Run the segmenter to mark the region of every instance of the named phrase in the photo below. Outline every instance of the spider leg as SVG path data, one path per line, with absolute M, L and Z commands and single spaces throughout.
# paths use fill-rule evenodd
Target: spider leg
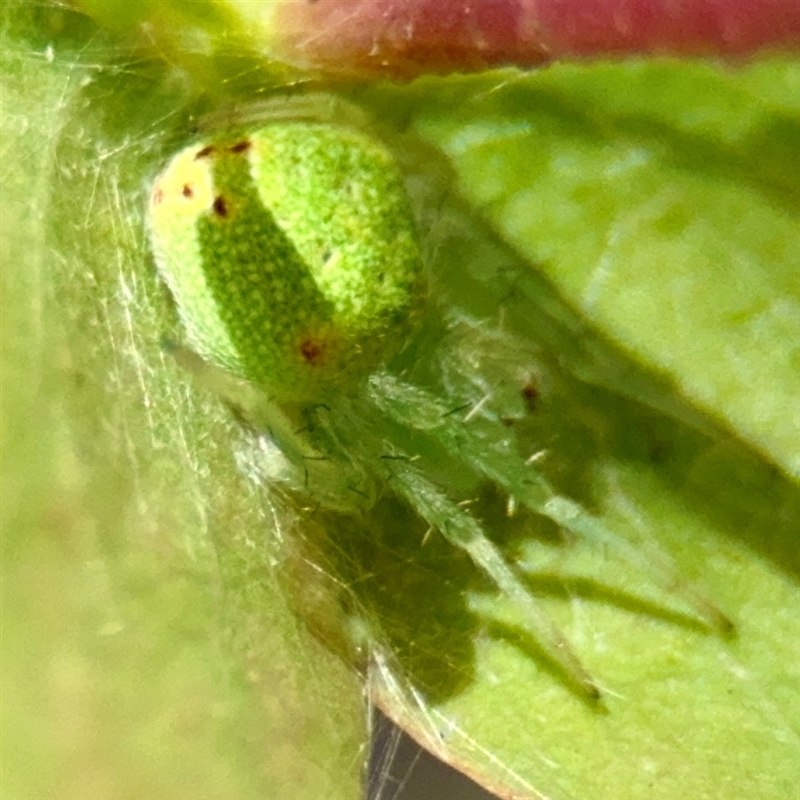
M 430 526 L 438 530 L 447 540 L 467 553 L 473 561 L 524 614 L 527 627 L 549 659 L 561 668 L 587 698 L 598 700 L 602 695 L 594 681 L 573 651 L 565 637 L 538 605 L 535 598 L 514 572 L 502 554 L 491 541 L 477 520 L 453 501 L 420 470 L 407 455 L 371 432 L 370 417 L 378 410 L 371 404 L 360 403 L 359 412 L 355 412 L 344 403 L 339 403 L 334 413 L 320 418 L 320 423 L 345 435 L 351 452 L 356 451 L 359 459 L 367 463 L 375 463 L 382 459 L 390 465 L 390 484 Z M 387 451 L 391 451 L 391 460 L 386 459 Z
M 392 485 L 428 523 L 440 531 L 448 541 L 467 552 L 475 564 L 487 574 L 504 594 L 525 614 L 528 628 L 546 655 L 568 675 L 588 697 L 594 700 L 600 699 L 601 693 L 594 681 L 573 651 L 564 636 L 538 605 L 534 597 L 515 574 L 500 551 L 493 544 L 476 519 L 453 502 L 437 487 L 409 462 L 401 459 L 392 462 Z
M 367 473 L 349 459 L 333 456 L 335 449 L 326 442 L 320 448 L 299 419 L 293 417 L 271 399 L 263 389 L 206 360 L 189 348 L 172 341 L 165 341 L 162 348 L 203 388 L 212 392 L 230 406 L 243 424 L 271 440 L 283 456 L 289 468 L 288 473 L 281 476 L 291 489 L 310 496 L 325 508 L 347 512 L 371 502 L 373 491 Z
M 569 529 L 591 541 L 608 545 L 630 564 L 646 574 L 654 573 L 663 587 L 668 591 L 682 595 L 713 630 L 724 636 L 731 635 L 735 630 L 735 625 L 717 606 L 681 574 L 678 568 L 666 554 L 651 547 L 643 551 L 613 532 L 596 517 L 588 513 L 577 503 L 553 492 L 550 498 L 542 504 L 534 504 L 521 498 L 531 509 L 537 511 L 565 528 Z
M 644 553 L 575 502 L 558 494 L 545 478 L 534 470 L 519 456 L 506 430 L 490 423 L 490 432 L 481 436 L 476 425 L 466 424 L 450 412 L 443 403 L 427 391 L 404 383 L 388 373 L 380 373 L 370 380 L 370 389 L 374 402 L 397 421 L 422 432 L 435 432 L 436 437 L 451 452 L 466 455 L 479 471 L 533 511 L 593 542 L 606 544 L 634 567 L 656 578 L 665 589 L 682 595 L 713 630 L 727 636 L 734 631 L 734 624 L 717 606 L 688 582 L 665 554 Z

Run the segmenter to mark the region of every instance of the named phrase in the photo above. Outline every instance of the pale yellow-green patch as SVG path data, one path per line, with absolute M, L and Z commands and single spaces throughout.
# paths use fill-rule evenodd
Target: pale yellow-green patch
M 211 209 L 214 197 L 210 163 L 204 159 L 196 159 L 198 148 L 192 147 L 179 153 L 155 183 L 150 198 L 149 216 L 151 239 L 155 257 L 162 276 L 170 288 L 177 305 L 190 342 L 199 352 L 236 372 L 241 371 L 241 362 L 224 327 L 220 325 L 215 299 L 206 282 L 200 244 L 196 233 L 197 219 Z

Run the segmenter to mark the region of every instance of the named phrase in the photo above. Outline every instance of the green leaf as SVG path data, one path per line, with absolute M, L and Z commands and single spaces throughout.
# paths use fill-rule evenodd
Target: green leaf
M 787 797 L 800 777 L 796 752 L 800 731 L 798 595 L 800 507 L 798 501 L 800 362 L 800 197 L 795 176 L 800 149 L 800 114 L 774 87 L 798 85 L 798 62 L 776 62 L 733 71 L 695 63 L 642 62 L 423 80 L 404 88 L 379 87 L 364 94 L 379 116 L 409 128 L 447 157 L 459 198 L 473 208 L 476 231 L 483 220 L 550 285 L 519 275 L 507 282 L 515 256 L 480 246 L 477 233 L 464 248 L 444 242 L 453 287 L 479 272 L 500 285 L 481 308 L 502 306 L 507 325 L 539 332 L 569 369 L 598 388 L 570 389 L 549 418 L 552 459 L 573 458 L 561 489 L 599 511 L 608 524 L 666 550 L 737 621 L 739 636 L 731 642 L 700 634 L 687 618 L 669 617 L 681 595 L 654 597 L 652 581 L 626 573 L 617 555 L 577 544 L 558 557 L 528 543 L 522 551 L 541 593 L 561 595 L 552 610 L 607 693 L 607 715 L 563 698 L 517 640 L 478 635 L 467 687 L 420 713 L 387 697 L 386 702 L 420 741 L 502 793 L 584 798 Z M 554 292 L 585 319 L 584 328 L 554 301 Z M 664 413 L 653 415 L 623 397 L 632 397 Z M 575 442 L 565 416 L 585 431 Z M 470 288 L 447 289 L 463 302 Z
M 769 93 L 761 91 L 766 65 L 753 70 L 724 70 L 707 64 L 666 62 L 557 67 L 537 73 L 456 79 L 448 85 L 449 100 L 461 108 L 457 117 L 448 112 L 450 102 L 417 114 L 415 127 L 447 154 L 457 172 L 463 196 L 487 217 L 502 236 L 552 280 L 567 299 L 632 356 L 672 380 L 682 396 L 712 414 L 795 478 L 800 478 L 800 417 L 790 411 L 800 396 L 800 193 L 793 166 L 800 151 L 800 113 L 774 91 L 780 85 L 789 99 L 800 78 L 797 62 L 774 62 Z

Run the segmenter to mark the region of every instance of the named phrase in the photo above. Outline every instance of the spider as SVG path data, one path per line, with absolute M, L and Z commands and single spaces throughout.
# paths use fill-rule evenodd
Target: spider
M 156 179 L 149 199 L 149 229 L 157 268 L 173 294 L 190 348 L 206 362 L 254 385 L 261 391 L 260 423 L 294 469 L 294 488 L 328 509 L 350 512 L 373 505 L 386 490 L 407 502 L 428 525 L 464 551 L 518 609 L 542 650 L 587 698 L 600 699 L 598 685 L 476 517 L 455 498 L 453 488 L 467 476 L 491 482 L 513 501 L 577 534 L 607 544 L 642 569 L 652 572 L 654 566 L 578 503 L 558 493 L 519 447 L 514 420 L 530 412 L 539 392 L 534 381 L 505 366 L 500 353 L 508 344 L 500 333 L 427 302 L 427 277 L 414 209 L 392 151 L 362 126 L 284 109 L 249 126 L 215 133 L 179 152 Z M 475 386 L 475 351 L 492 361 L 492 376 L 506 371 L 508 382 L 517 385 L 517 407 L 500 414 L 489 400 L 453 406 L 453 387 Z M 731 628 L 726 616 L 661 563 L 661 578 L 670 589 L 680 586 L 701 616 L 716 630 Z

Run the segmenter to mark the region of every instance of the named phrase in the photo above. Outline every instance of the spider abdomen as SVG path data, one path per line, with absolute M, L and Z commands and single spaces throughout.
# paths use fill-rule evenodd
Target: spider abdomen
M 150 231 L 158 268 L 173 293 L 191 345 L 204 357 L 268 388 L 278 401 L 306 402 L 322 398 L 330 388 L 345 388 L 390 358 L 402 344 L 419 310 L 422 293 L 422 264 L 413 216 L 399 172 L 388 150 L 361 132 L 330 123 L 283 120 L 244 134 L 226 134 L 211 142 L 192 146 L 177 154 L 156 181 L 150 199 Z

